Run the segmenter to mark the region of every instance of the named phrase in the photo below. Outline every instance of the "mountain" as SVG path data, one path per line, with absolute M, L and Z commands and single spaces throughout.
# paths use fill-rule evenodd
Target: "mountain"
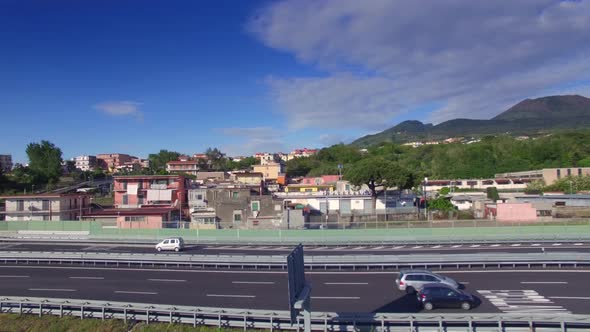
M 456 119 L 446 121 L 437 125 L 427 124 L 415 120 L 405 121 L 380 133 L 365 136 L 356 140 L 351 144 L 362 147 L 385 142 L 403 143 L 411 141 L 426 140 L 437 140 L 460 136 L 476 136 L 506 133 L 517 135 L 528 135 L 544 131 L 560 129 L 572 129 L 587 128 L 590 124 L 590 98 L 577 95 L 567 95 L 563 96 L 551 96 L 534 99 L 527 99 L 513 106 L 490 120 Z

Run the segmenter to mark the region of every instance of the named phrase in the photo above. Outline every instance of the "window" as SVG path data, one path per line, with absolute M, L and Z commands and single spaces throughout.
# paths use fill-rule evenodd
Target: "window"
M 144 182 L 140 181 L 136 184 L 138 185 L 138 190 L 144 189 L 143 188 L 143 183 Z
M 231 191 L 231 196 L 229 196 L 233 199 L 238 199 L 239 197 L 239 192 L 234 192 L 236 191 L 232 192 Z
M 236 222 L 241 222 L 242 220 L 242 212 L 239 210 L 233 212 L 233 221 Z
M 567 171 L 567 176 L 571 176 L 571 169 L 568 168 Z
M 17 208 L 15 209 L 18 211 L 24 211 L 24 201 L 22 200 L 17 200 L 16 203 Z
M 203 200 L 203 195 L 202 194 L 198 194 L 197 196 L 197 200 Z
M 49 215 L 43 215 L 42 218 L 43 221 L 49 221 L 50 220 Z
M 580 168 L 578 168 L 578 176 L 582 176 L 582 169 Z
M 556 170 L 556 175 L 559 180 L 561 177 L 561 170 L 559 169 Z
M 122 185 L 124 190 L 127 190 L 127 181 L 122 181 Z
M 138 196 L 138 205 L 140 205 L 144 204 L 144 197 L 142 196 Z
M 140 222 L 145 221 L 145 217 L 143 216 L 127 216 L 126 218 L 125 216 L 125 221 L 128 222 Z
M 127 205 L 128 203 L 128 195 L 123 195 L 122 198 L 122 203 L 123 205 Z
M 260 202 L 258 201 L 255 201 L 251 202 L 251 209 L 253 212 L 261 210 L 260 209 Z
M 43 200 L 42 203 L 42 210 L 46 211 L 50 209 L 49 204 L 49 200 Z

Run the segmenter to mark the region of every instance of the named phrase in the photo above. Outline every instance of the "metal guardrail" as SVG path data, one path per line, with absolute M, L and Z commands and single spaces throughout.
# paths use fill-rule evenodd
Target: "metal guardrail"
M 590 267 L 590 253 L 570 252 L 550 252 L 546 253 L 510 253 L 480 254 L 382 255 L 317 256 L 305 256 L 305 265 L 307 269 L 314 270 L 396 270 L 404 268 L 428 268 L 433 269 L 456 268 L 579 268 Z M 128 267 L 151 268 L 161 267 L 168 268 L 201 269 L 209 268 L 220 269 L 270 269 L 286 270 L 286 255 L 203 255 L 157 254 L 100 253 L 52 252 L 22 252 L 0 252 L 0 264 L 72 265 L 79 266 Z
M 142 321 L 148 323 L 165 323 L 190 324 L 196 326 L 208 325 L 223 328 L 264 329 L 277 330 L 300 330 L 300 322 L 291 327 L 289 311 L 259 310 L 198 307 L 86 300 L 80 299 L 66 299 L 23 297 L 0 297 L 0 313 L 66 316 L 80 317 L 82 319 L 120 319 L 126 321 Z M 515 330 L 538 331 L 557 331 L 588 330 L 590 326 L 590 316 L 586 315 L 529 313 L 515 314 L 477 314 L 473 313 L 449 314 L 427 314 L 355 313 L 343 314 L 331 312 L 313 312 L 311 318 L 313 330 L 332 331 L 358 331 L 365 330 L 388 331 L 507 331 Z

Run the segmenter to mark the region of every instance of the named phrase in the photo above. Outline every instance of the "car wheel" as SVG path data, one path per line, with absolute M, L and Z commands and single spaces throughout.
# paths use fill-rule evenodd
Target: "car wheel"
M 414 289 L 415 288 L 410 286 L 406 288 L 406 293 L 409 294 L 413 294 L 417 291 Z
M 177 252 L 179 252 L 180 248 L 179 250 L 179 247 L 175 247 L 174 251 Z
M 432 303 L 428 302 L 424 303 L 424 309 L 427 310 L 433 310 L 434 307 Z
M 465 310 L 470 310 L 471 308 L 471 304 L 468 302 L 463 302 L 461 306 L 462 309 Z
M 161 246 L 160 248 L 159 246 L 157 249 L 158 252 L 161 252 L 162 250 Z

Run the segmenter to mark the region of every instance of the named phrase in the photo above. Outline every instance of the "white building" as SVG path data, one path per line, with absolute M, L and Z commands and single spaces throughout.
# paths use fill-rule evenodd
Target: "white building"
M 35 195 L 0 196 L 0 199 L 5 199 L 6 202 L 5 211 L 0 213 L 5 214 L 5 221 L 25 221 L 38 220 L 49 221 L 78 220 L 81 215 L 90 212 L 90 198 L 85 194 L 38 194 Z
M 0 170 L 3 172 L 10 172 L 12 169 L 13 168 L 12 157 L 10 154 L 5 154 L 7 155 L 0 155 Z
M 96 156 L 86 155 L 81 155 L 83 156 L 78 156 L 74 158 L 75 166 L 78 169 L 82 171 L 93 171 L 95 168 L 97 164 L 97 160 Z

